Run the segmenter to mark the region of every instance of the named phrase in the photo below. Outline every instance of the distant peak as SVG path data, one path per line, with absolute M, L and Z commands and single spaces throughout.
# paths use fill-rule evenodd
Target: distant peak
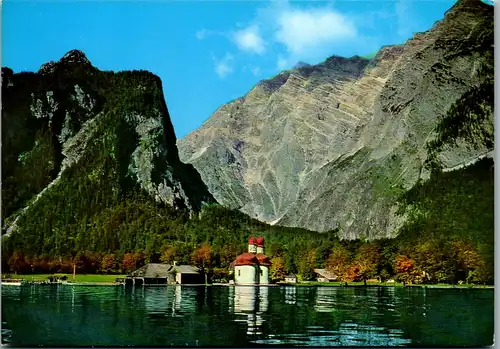
M 42 65 L 39 70 L 39 74 L 51 74 L 55 72 L 59 67 L 64 66 L 68 67 L 69 66 L 76 66 L 81 65 L 89 67 L 93 67 L 91 63 L 83 52 L 79 50 L 75 49 L 66 53 L 58 62 L 50 61 Z
M 91 64 L 84 53 L 82 51 L 74 49 L 65 54 L 61 59 L 60 62 L 70 63 L 75 64 L 75 63 L 84 64 L 90 65 Z
M 40 67 L 39 72 L 41 74 L 49 74 L 53 73 L 56 69 L 56 62 L 52 61 L 45 63 Z
M 475 9 L 479 10 L 480 8 L 485 9 L 493 10 L 494 1 L 492 0 L 459 0 L 446 12 L 452 12 L 461 11 L 467 9 L 466 11 L 470 11 L 471 9 Z
M 311 66 L 310 64 L 300 61 L 294 65 L 292 69 L 297 69 L 305 67 L 307 67 Z

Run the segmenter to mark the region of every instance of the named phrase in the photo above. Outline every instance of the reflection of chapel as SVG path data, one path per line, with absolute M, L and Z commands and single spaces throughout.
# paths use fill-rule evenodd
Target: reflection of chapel
M 259 236 L 256 240 L 254 237 L 250 237 L 248 243 L 248 252 L 239 255 L 234 262 L 234 266 L 235 284 L 240 285 L 261 285 L 269 283 L 269 268 L 271 265 L 269 258 L 264 253 L 264 238 Z

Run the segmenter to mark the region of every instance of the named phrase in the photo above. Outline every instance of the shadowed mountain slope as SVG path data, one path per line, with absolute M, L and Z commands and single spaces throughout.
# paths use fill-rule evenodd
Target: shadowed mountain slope
M 2 204 L 3 229 L 8 235 L 16 231 L 27 236 L 49 239 L 61 231 L 66 231 L 61 237 L 60 243 L 68 244 L 65 234 L 72 235 L 78 226 L 88 224 L 93 217 L 121 202 L 127 196 L 136 195 L 148 197 L 162 205 L 191 212 L 198 212 L 204 202 L 215 202 L 193 165 L 182 163 L 179 159 L 175 135 L 164 99 L 160 78 L 146 71 L 105 72 L 94 68 L 82 52 L 74 50 L 67 53 L 60 61 L 45 63 L 37 73 L 14 73 L 10 68 L 2 68 Z

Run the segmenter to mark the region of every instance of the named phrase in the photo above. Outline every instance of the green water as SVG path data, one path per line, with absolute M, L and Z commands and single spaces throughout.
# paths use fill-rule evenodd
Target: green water
M 476 346 L 491 345 L 493 341 L 494 293 L 493 289 L 437 289 L 374 287 L 363 288 L 321 287 L 271 287 L 177 286 L 159 287 L 51 286 L 2 286 L 2 343 L 14 346 L 118 346 L 123 345 L 146 346 L 251 346 L 257 345 L 316 346 Z

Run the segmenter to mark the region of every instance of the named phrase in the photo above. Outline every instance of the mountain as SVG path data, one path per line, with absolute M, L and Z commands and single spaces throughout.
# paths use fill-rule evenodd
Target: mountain
M 310 67 L 311 65 L 307 63 L 300 61 L 299 62 L 295 64 L 292 68 L 293 69 L 297 69 L 306 67 Z
M 457 172 L 457 176 L 481 159 L 493 156 L 493 7 L 478 0 L 460 0 L 427 32 L 419 33 L 402 45 L 382 47 L 373 59 L 332 56 L 321 64 L 285 71 L 268 80 L 261 81 L 244 96 L 219 108 L 200 128 L 177 142 L 181 161 L 193 164 L 218 202 L 230 208 L 236 208 L 262 221 L 292 227 L 303 227 L 318 231 L 325 231 L 340 227 L 340 237 L 349 239 L 394 237 L 413 215 L 401 206 L 402 197 L 416 187 L 434 178 L 437 173 Z M 442 226 L 448 229 L 455 223 L 446 220 Z M 491 184 L 492 176 L 479 177 Z M 479 167 L 492 172 L 492 165 Z M 489 202 L 493 195 L 492 191 L 485 199 Z
M 117 73 L 97 70 L 80 50 L 72 50 L 57 62 L 45 63 L 37 73 L 14 73 L 10 68 L 2 68 L 2 204 L 3 230 L 8 235 L 16 231 L 32 238 L 51 239 L 61 230 L 68 234 L 84 221 L 88 224 L 96 216 L 134 195 L 150 198 L 157 203 L 178 210 L 198 212 L 204 203 L 215 202 L 193 166 L 180 162 L 176 142 L 176 138 L 164 98 L 160 78 L 146 71 L 127 71 Z

